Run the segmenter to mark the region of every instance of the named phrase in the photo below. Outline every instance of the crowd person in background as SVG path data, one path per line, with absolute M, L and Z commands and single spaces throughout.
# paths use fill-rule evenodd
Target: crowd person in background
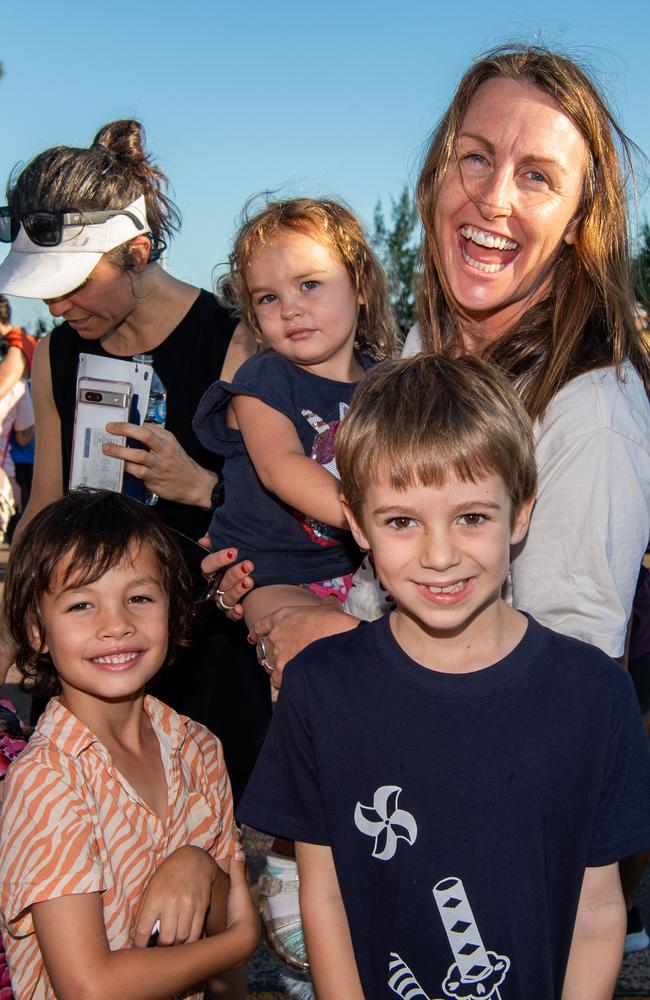
M 28 413 L 31 413 L 32 426 L 25 431 L 18 431 L 15 423 L 10 439 L 9 457 L 13 466 L 13 471 L 18 499 L 18 508 L 8 528 L 6 541 L 11 542 L 16 525 L 29 500 L 33 475 L 33 466 L 35 451 L 35 432 L 33 410 L 31 399 L 31 383 L 26 380 L 26 392 L 19 404 L 18 413 L 22 421 L 28 419 Z
M 32 361 L 36 345 L 35 339 L 20 327 L 12 326 L 11 321 L 11 307 L 6 297 L 0 294 L 0 337 L 8 344 L 6 353 L 0 364 L 0 398 L 8 392 L 22 379 L 30 378 Z M 0 218 L 0 228 L 5 220 Z
M 10 480 L 17 514 L 24 508 L 23 493 L 17 477 L 17 470 L 14 458 L 14 448 L 27 450 L 33 446 L 35 434 L 34 415 L 29 384 L 26 380 L 20 380 L 0 401 L 0 444 L 3 468 Z M 8 409 L 7 403 L 12 403 Z
M 142 480 L 149 491 L 158 495 L 157 514 L 164 523 L 188 537 L 184 550 L 188 563 L 199 564 L 192 541 L 204 536 L 218 488 L 219 459 L 199 446 L 190 424 L 200 397 L 217 376 L 229 379 L 256 347 L 247 332 L 211 294 L 176 279 L 160 267 L 159 258 L 179 221 L 178 212 L 166 194 L 167 178 L 146 152 L 143 128 L 136 120 L 119 120 L 102 127 L 89 148 L 56 146 L 38 155 L 10 181 L 1 220 L 12 247 L 0 270 L 0 291 L 44 300 L 53 317 L 64 320 L 40 344 L 34 360 L 32 386 L 36 425 L 36 452 L 32 491 L 19 531 L 42 508 L 67 490 L 71 460 L 78 358 L 81 352 L 127 359 L 146 352 L 167 391 L 167 426 L 117 424 L 108 432 L 130 438 L 130 446 L 106 445 L 106 453 L 125 460 L 125 471 Z M 203 603 L 194 621 L 192 648 L 183 654 L 161 683 L 157 694 L 179 711 L 201 722 L 222 739 L 235 795 L 241 793 L 268 722 L 271 701 L 265 676 L 246 644 L 243 628 L 225 622 L 208 601 Z M 69 212 L 82 213 L 82 224 L 70 221 Z M 11 662 L 11 648 L 6 648 L 4 668 Z M 197 569 L 197 588 L 204 586 Z
M 539 488 L 527 538 L 513 550 L 510 584 L 512 603 L 548 627 L 592 643 L 624 663 L 627 632 L 639 567 L 647 545 L 650 522 L 650 427 L 648 347 L 636 327 L 630 273 L 624 168 L 631 163 L 631 146 L 588 73 L 573 61 L 543 48 L 514 46 L 489 53 L 469 68 L 432 136 L 416 190 L 424 232 L 422 255 L 423 275 L 418 294 L 419 322 L 406 339 L 405 354 L 434 350 L 454 357 L 468 352 L 482 357 L 509 374 L 534 422 Z M 283 609 L 257 623 L 252 638 L 264 638 L 266 659 L 279 686 L 283 665 L 308 643 L 326 634 L 354 628 L 358 622 L 328 602 L 318 609 Z M 240 598 L 255 578 L 234 565 L 220 583 L 233 617 L 241 616 Z M 630 905 L 644 857 L 622 869 L 633 948 L 636 916 Z M 204 570 L 211 573 L 229 563 L 223 550 L 205 559 Z
M 13 429 L 10 435 L 8 449 L 4 440 L 0 442 L 3 467 L 10 481 L 14 510 L 10 512 L 10 505 L 4 503 L 4 498 L 11 499 L 4 480 L 0 498 L 3 510 L 3 524 L 5 515 L 10 515 L 4 526 L 5 539 L 10 542 L 17 522 L 29 496 L 33 458 L 34 423 L 29 383 L 32 361 L 37 341 L 22 328 L 11 325 L 11 307 L 5 295 L 0 295 L 0 343 L 4 343 L 5 351 L 0 364 L 0 413 L 5 407 L 5 397 L 19 407 L 12 407 L 13 416 Z M 19 461 L 30 463 L 17 468 L 14 452 L 19 456 Z M 11 422 L 8 410 L 6 417 L 2 418 L 2 427 Z M 21 382 L 24 388 L 21 392 Z

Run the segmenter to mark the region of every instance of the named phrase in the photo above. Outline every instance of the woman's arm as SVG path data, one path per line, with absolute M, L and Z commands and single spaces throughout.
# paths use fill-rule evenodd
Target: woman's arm
M 294 426 L 288 417 L 256 398 L 242 395 L 233 398 L 232 405 L 247 451 L 263 485 L 283 501 L 308 516 L 337 527 L 347 529 L 348 523 L 340 501 L 340 485 L 337 479 L 316 462 L 304 454 L 304 450 Z
M 230 969 L 243 963 L 255 948 L 259 934 L 259 920 L 246 882 L 242 852 L 238 852 L 231 864 L 226 931 L 193 942 L 170 947 L 110 949 L 103 921 L 101 898 L 98 892 L 60 897 L 32 905 L 31 909 L 38 943 L 56 995 L 61 1000 L 104 1000 L 108 996 L 119 996 L 121 1000 L 164 1000 L 193 986 L 223 970 Z
M 626 914 L 617 863 L 606 866 L 591 868 L 585 870 L 562 995 L 562 1000 L 610 1000 L 614 990 L 621 962 L 626 929 Z
M 363 994 L 353 950 L 349 927 L 330 848 L 326 846 L 296 842 L 296 853 L 300 877 L 300 908 L 312 979 L 319 1000 L 365 1000 Z

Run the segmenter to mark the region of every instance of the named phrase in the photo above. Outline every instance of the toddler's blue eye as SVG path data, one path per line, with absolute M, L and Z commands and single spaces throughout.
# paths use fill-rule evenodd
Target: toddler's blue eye
M 311 279 L 302 282 L 302 287 L 308 290 L 312 290 L 318 287 L 320 283 L 319 281 Z

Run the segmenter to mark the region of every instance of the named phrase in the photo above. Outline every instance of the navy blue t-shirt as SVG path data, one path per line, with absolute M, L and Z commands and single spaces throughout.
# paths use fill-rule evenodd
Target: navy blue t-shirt
M 364 994 L 368 999 L 499 996 L 503 1000 L 560 1000 L 584 868 L 606 865 L 650 845 L 650 755 L 630 679 L 622 669 L 596 648 L 552 632 L 530 619 L 524 637 L 513 652 L 491 667 L 467 674 L 450 674 L 427 669 L 410 659 L 393 638 L 388 617 L 350 632 L 312 644 L 287 667 L 271 727 L 236 818 L 277 836 L 331 847 L 348 919 Z
M 306 454 L 337 476 L 333 446 L 336 430 L 358 383 L 344 383 L 323 378 L 294 364 L 271 350 L 251 357 L 239 368 L 232 383 L 218 381 L 203 395 L 192 424 L 197 437 L 204 447 L 223 456 L 224 502 L 215 510 L 209 529 L 209 536 L 214 549 L 236 546 L 239 560 L 252 559 L 255 565 L 254 580 L 257 585 L 306 583 L 334 578 L 354 571 L 361 561 L 361 555 L 349 532 L 326 525 L 291 508 L 263 486 L 249 457 L 240 432 L 226 426 L 227 406 L 234 395 L 252 395 L 286 416 L 294 425 Z M 366 370 L 373 362 L 358 353 L 357 359 Z

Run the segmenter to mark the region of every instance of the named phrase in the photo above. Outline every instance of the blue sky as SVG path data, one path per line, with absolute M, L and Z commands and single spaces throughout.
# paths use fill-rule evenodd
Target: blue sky
M 52 144 L 88 145 L 100 125 L 117 117 L 139 117 L 146 126 L 149 144 L 173 183 L 175 199 L 183 215 L 183 229 L 171 247 L 168 266 L 176 276 L 210 288 L 214 266 L 225 260 L 240 210 L 249 195 L 271 188 L 287 196 L 332 194 L 344 198 L 369 224 L 378 197 L 387 204 L 405 182 L 413 185 L 425 141 L 471 59 L 488 47 L 509 40 L 535 41 L 558 47 L 590 63 L 628 133 L 648 154 L 650 150 L 650 116 L 648 112 L 648 62 L 650 54 L 650 6 L 646 1 L 550 0 L 543 4 L 457 2 L 430 0 L 330 0 L 326 3 L 201 0 L 115 0 L 110 5 L 76 1 L 26 0 L 3 4 L 0 53 L 6 73 L 0 84 L 0 183 L 3 187 L 12 168 Z M 25 324 L 46 313 L 44 305 L 13 298 L 14 319 Z M 642 193 L 640 216 L 650 215 L 650 198 Z

